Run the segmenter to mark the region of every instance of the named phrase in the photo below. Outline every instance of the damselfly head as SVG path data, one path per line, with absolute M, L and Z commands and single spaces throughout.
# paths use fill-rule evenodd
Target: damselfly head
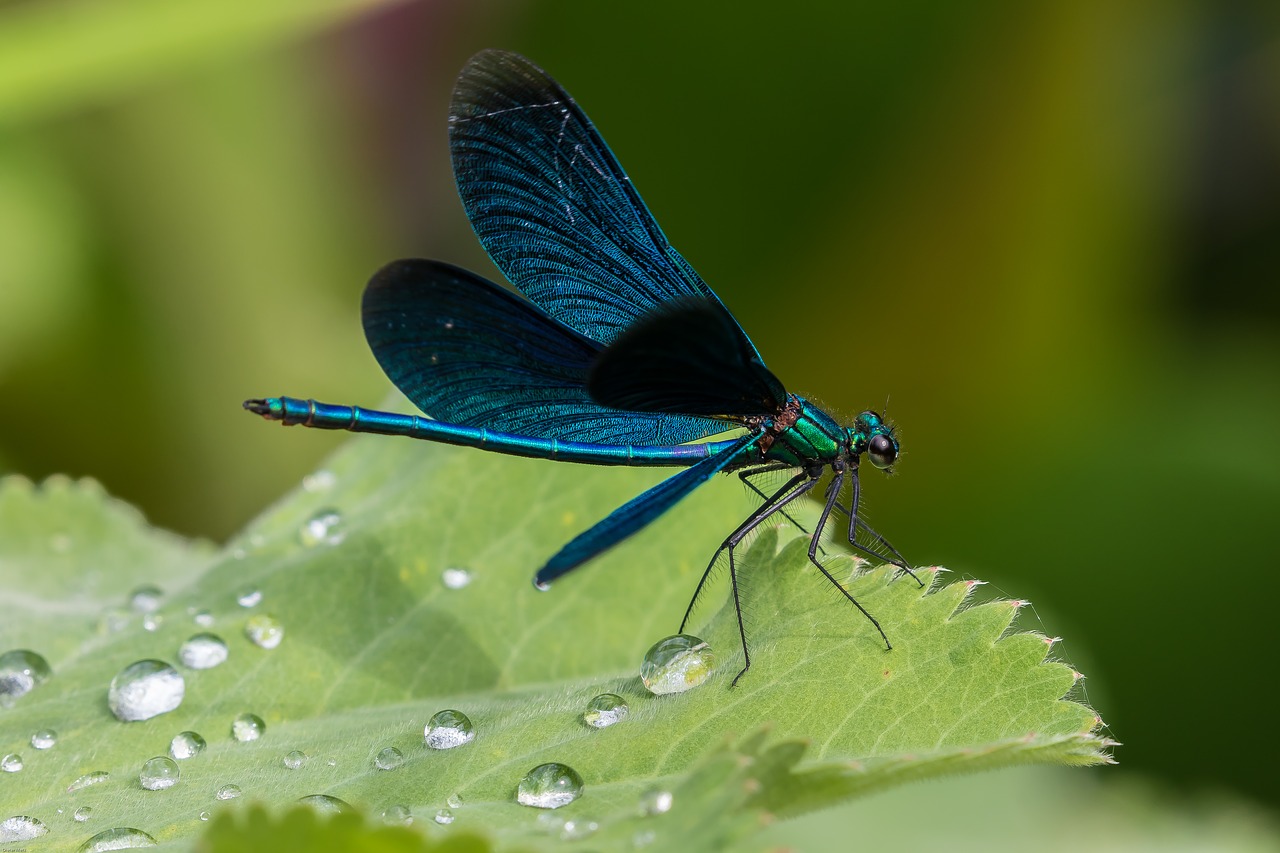
M 884 470 L 889 468 L 896 461 L 899 451 L 899 445 L 892 428 L 878 413 L 868 410 L 858 415 L 850 432 L 850 450 L 856 457 L 865 453 L 876 468 Z

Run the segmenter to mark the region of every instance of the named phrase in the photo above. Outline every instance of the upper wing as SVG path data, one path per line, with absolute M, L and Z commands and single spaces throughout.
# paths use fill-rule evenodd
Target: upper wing
M 677 445 L 725 431 L 729 426 L 713 419 L 659 413 L 622 411 L 593 401 L 586 390 L 587 371 L 602 347 L 551 318 L 523 299 L 468 271 L 436 261 L 406 260 L 389 264 L 373 276 L 364 293 L 362 314 L 366 336 L 374 355 L 394 384 L 425 413 L 436 419 L 524 435 L 609 444 Z
M 722 307 L 716 296 L 669 243 L 607 145 L 567 92 L 546 73 L 518 54 L 487 49 L 473 57 L 461 72 L 453 94 L 450 121 L 450 144 L 457 186 L 467 213 L 484 248 L 509 280 L 546 313 L 593 340 L 606 345 L 641 318 L 673 299 L 702 299 Z M 730 319 L 743 346 L 756 351 L 744 332 Z

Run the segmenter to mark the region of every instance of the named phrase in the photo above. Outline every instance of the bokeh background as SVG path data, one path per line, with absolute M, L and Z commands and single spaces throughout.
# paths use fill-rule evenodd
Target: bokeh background
M 316 465 L 343 437 L 273 430 L 239 410 L 242 398 L 279 393 L 376 406 L 390 388 L 364 344 L 357 308 L 365 279 L 394 257 L 433 256 L 496 275 L 471 233 L 453 189 L 445 137 L 451 81 L 470 54 L 491 45 L 527 53 L 572 91 L 604 133 L 674 243 L 727 303 L 787 385 L 847 415 L 886 403 L 906 450 L 893 478 L 867 475 L 863 491 L 874 521 L 915 563 L 941 563 L 1036 605 L 1022 624 L 1058 636 L 1121 747 L 1118 767 L 1088 772 L 1105 784 L 1148 785 L 1173 801 L 1211 791 L 1274 808 L 1280 801 L 1274 722 L 1280 421 L 1280 3 L 1242 0 L 783 4 L 428 2 L 57 2 L 0 3 L 0 472 L 92 475 L 165 528 L 223 540 Z

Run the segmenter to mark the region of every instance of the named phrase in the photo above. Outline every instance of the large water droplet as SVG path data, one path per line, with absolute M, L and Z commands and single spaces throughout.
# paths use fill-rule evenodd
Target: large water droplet
M 342 515 L 335 509 L 326 509 L 318 512 L 309 518 L 299 530 L 299 540 L 305 547 L 332 546 L 339 544 L 346 535 L 341 529 Z
M 68 794 L 106 781 L 110 778 L 110 774 L 106 771 L 93 771 L 78 778 L 71 783 L 67 789 Z
M 331 471 L 322 469 L 304 476 L 302 482 L 302 486 L 305 492 L 316 494 L 329 491 L 336 483 L 336 475 Z
M 180 773 L 178 764 L 172 759 L 165 756 L 158 756 L 145 762 L 139 774 L 139 780 L 143 788 L 147 790 L 163 790 L 174 786 L 179 781 Z
M 547 809 L 559 808 L 577 799 L 583 793 L 584 783 L 580 775 L 569 766 L 556 762 L 539 765 L 528 772 L 520 781 L 517 791 L 517 801 L 523 805 Z
M 584 722 L 592 727 L 601 728 L 608 727 L 625 719 L 629 712 L 628 706 L 623 698 L 615 694 L 607 693 L 595 696 L 589 703 L 583 715 Z
M 115 850 L 151 847 L 156 846 L 155 839 L 147 833 L 135 828 L 125 827 L 115 827 L 96 834 L 81 845 L 78 849 L 78 853 L 104 853 Z
M 451 809 L 445 808 L 441 808 L 435 813 L 434 820 L 437 824 L 446 825 L 453 823 L 455 819 L 454 814 Z
M 379 752 L 374 760 L 374 765 L 376 769 L 386 771 L 398 769 L 404 763 L 404 757 L 402 752 L 394 747 L 386 747 Z
M 261 590 L 253 587 L 249 587 L 240 590 L 236 595 L 237 603 L 244 608 L 252 608 L 258 605 L 262 601 L 263 595 Z
M 308 761 L 308 756 L 304 753 L 297 750 L 293 750 L 286 754 L 282 760 L 282 765 L 286 768 L 292 770 L 297 770 L 302 768 Z
M 25 649 L 15 649 L 0 655 L 0 707 L 9 707 L 19 698 L 47 679 L 51 673 L 50 667 L 43 657 L 33 651 Z
M 469 718 L 460 711 L 450 709 L 437 712 L 430 720 L 423 731 L 426 745 L 433 749 L 450 749 L 470 742 L 475 737 L 474 728 Z
M 133 610 L 139 613 L 151 613 L 159 608 L 163 595 L 162 591 L 154 585 L 145 585 L 136 589 L 130 594 L 129 603 Z
M 120 672 L 111 682 L 108 695 L 108 703 L 115 716 L 122 721 L 141 721 L 174 710 L 181 704 L 185 691 L 185 683 L 182 676 L 171 666 L 163 661 L 149 659 L 133 663 Z
M 445 569 L 442 573 L 442 582 L 446 588 L 455 590 L 464 588 L 470 584 L 473 578 L 471 573 L 468 569 L 460 567 L 451 567 Z
M 43 729 L 36 732 L 31 736 L 30 743 L 33 748 L 41 750 L 52 748 L 57 742 L 57 733 L 51 729 Z
M 708 644 L 696 637 L 679 634 L 658 641 L 645 655 L 640 671 L 643 683 L 650 692 L 659 695 L 683 692 L 703 684 L 714 670 L 714 657 Z
M 284 636 L 284 629 L 282 623 L 272 615 L 266 614 L 257 614 L 246 620 L 244 631 L 247 638 L 256 645 L 264 649 L 273 649 L 279 646 Z
M 233 721 L 231 729 L 233 738 L 240 742 L 245 742 L 257 740 L 265 733 L 266 726 L 264 721 L 259 716 L 249 713 L 245 713 L 236 717 Z
M 242 792 L 238 786 L 231 784 L 220 786 L 215 794 L 216 800 L 228 800 L 240 797 Z
M 11 773 L 15 773 L 21 771 L 24 766 L 22 758 L 18 753 L 9 753 L 0 758 L 0 771 Z
M 641 795 L 639 806 L 641 814 L 647 816 L 653 816 L 666 813 L 671 809 L 673 802 L 673 794 L 669 791 L 658 789 L 650 789 Z
M 309 806 L 322 814 L 339 814 L 353 811 L 352 807 L 347 803 L 339 798 L 324 794 L 315 794 L 299 798 L 298 802 Z
M 93 811 L 92 807 L 86 806 L 78 807 L 73 814 L 73 819 L 77 822 L 86 822 L 92 815 Z
M 203 752 L 207 744 L 205 739 L 197 733 L 192 731 L 183 731 L 173 737 L 169 747 L 169 755 L 173 758 L 179 760 L 189 759 Z
M 44 835 L 48 832 L 47 826 L 42 822 L 34 817 L 18 815 L 0 821 L 0 843 L 24 841 L 29 841 Z
M 179 658 L 183 665 L 193 669 L 209 669 L 217 666 L 226 661 L 228 654 L 227 644 L 217 635 L 210 633 L 198 633 L 189 638 L 181 647 L 179 651 Z
M 381 818 L 384 823 L 388 825 L 409 825 L 413 823 L 413 817 L 410 809 L 401 803 L 390 806 L 381 813 Z

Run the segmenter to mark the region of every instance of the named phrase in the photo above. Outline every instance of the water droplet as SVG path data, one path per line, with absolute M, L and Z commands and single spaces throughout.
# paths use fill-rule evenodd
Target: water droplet
M 432 749 L 449 749 L 468 743 L 475 738 L 474 728 L 469 718 L 462 712 L 450 709 L 440 711 L 431 718 L 424 730 L 425 744 Z
M 645 687 L 654 695 L 660 695 L 684 692 L 701 684 L 710 676 L 714 668 L 714 657 L 708 644 L 696 637 L 680 634 L 660 640 L 647 652 L 641 665 L 640 674 Z
M 231 730 L 233 738 L 240 742 L 247 742 L 259 739 L 265 732 L 266 726 L 264 721 L 259 716 L 249 713 L 245 713 L 236 717 L 232 724 Z
M 169 747 L 169 755 L 173 758 L 179 760 L 189 759 L 199 754 L 205 750 L 207 744 L 204 738 L 194 731 L 183 731 L 173 737 Z
M 23 759 L 18 753 L 10 753 L 0 758 L 0 771 L 11 773 L 15 773 L 21 771 L 24 767 Z
M 653 816 L 666 813 L 671 809 L 673 802 L 673 794 L 669 791 L 658 789 L 651 789 L 642 794 L 639 805 L 641 814 L 645 816 Z
M 143 629 L 149 632 L 154 632 L 159 629 L 163 622 L 163 617 L 157 613 L 147 613 L 142 620 Z
M 44 835 L 48 832 L 47 826 L 42 822 L 34 817 L 18 815 L 0 821 L 0 843 L 24 841 L 29 841 Z
M 339 544 L 346 535 L 341 529 L 342 517 L 339 512 L 333 509 L 324 509 L 311 516 L 299 530 L 299 539 L 304 547 L 331 546 Z
M 51 673 L 50 667 L 43 657 L 32 651 L 25 649 L 10 650 L 0 656 L 0 706 L 9 707 L 19 698 L 47 679 Z
M 583 715 L 584 722 L 592 727 L 601 728 L 610 726 L 625 719 L 629 712 L 628 706 L 623 698 L 615 694 L 607 693 L 595 696 L 589 703 Z
M 442 582 L 446 588 L 455 590 L 464 588 L 470 584 L 473 578 L 472 574 L 468 569 L 460 567 L 451 567 L 445 569 L 442 573 Z
M 217 800 L 228 800 L 240 797 L 242 792 L 238 786 L 231 784 L 220 786 L 215 795 Z
M 447 798 L 446 803 L 447 806 L 452 809 L 456 809 L 461 808 L 464 804 L 464 799 L 460 794 L 454 793 Z
M 599 829 L 599 825 L 596 821 L 582 820 L 581 819 L 575 820 L 566 820 L 561 830 L 560 835 L 561 840 L 579 840 L 588 837 Z
M 149 659 L 133 663 L 120 672 L 111 682 L 108 695 L 108 703 L 115 716 L 122 721 L 141 721 L 175 710 L 182 702 L 185 691 L 185 683 L 182 676 L 171 666 L 163 661 Z
M 282 759 L 282 763 L 285 768 L 292 770 L 297 770 L 302 768 L 308 761 L 308 756 L 304 753 L 297 750 L 293 750 L 286 754 Z
M 163 595 L 162 591 L 154 585 L 145 585 L 134 590 L 129 597 L 129 604 L 134 611 L 140 613 L 151 613 L 159 608 Z
M 201 610 L 193 613 L 193 620 L 195 624 L 201 627 L 210 627 L 215 623 L 215 619 L 212 613 L 206 610 Z
M 561 763 L 553 762 L 539 765 L 528 772 L 520 781 L 517 792 L 517 801 L 523 805 L 547 809 L 559 808 L 575 800 L 583 794 L 584 783 L 580 775 L 570 767 Z
M 541 582 L 535 581 L 534 584 L 535 589 L 540 592 L 545 592 L 551 590 L 551 584 L 548 582 Z
M 447 808 L 441 808 L 435 813 L 434 820 L 437 824 L 446 825 L 453 823 L 455 819 L 453 812 Z
M 262 601 L 263 595 L 262 590 L 252 587 L 248 587 L 240 590 L 236 595 L 237 603 L 244 608 L 252 608 L 258 605 Z
M 92 815 L 93 811 L 92 807 L 86 806 L 78 807 L 73 814 L 73 819 L 77 822 L 86 822 Z
M 179 651 L 179 657 L 182 664 L 193 669 L 209 669 L 217 666 L 226 661 L 228 654 L 227 644 L 217 635 L 210 633 L 199 633 L 190 637 L 181 647 Z
M 178 764 L 172 759 L 165 756 L 158 756 L 145 762 L 139 774 L 139 780 L 143 788 L 147 790 L 163 790 L 174 786 L 179 781 L 180 773 Z
M 31 736 L 30 743 L 32 747 L 39 750 L 43 750 L 51 748 L 57 743 L 57 733 L 51 729 L 43 729 L 36 732 Z
M 339 814 L 353 811 L 352 807 L 347 803 L 339 798 L 323 794 L 315 794 L 299 798 L 298 802 L 309 806 L 322 814 Z
M 207 811 L 201 811 L 199 814 L 199 820 L 203 822 L 207 822 L 211 817 L 211 813 Z
M 284 637 L 284 629 L 282 623 L 272 615 L 266 614 L 258 614 L 251 617 L 246 621 L 244 631 L 247 638 L 257 646 L 269 650 L 278 647 Z
M 155 839 L 144 831 L 130 827 L 115 827 L 96 834 L 81 845 L 78 849 L 78 853 L 104 853 L 108 851 L 156 846 Z
M 110 778 L 110 774 L 106 771 L 94 771 L 79 777 L 68 786 L 67 790 L 68 794 L 106 781 Z
M 407 806 L 401 804 L 397 804 L 389 807 L 381 813 L 381 818 L 384 823 L 390 825 L 409 825 L 413 823 L 413 817 L 411 811 Z
M 404 757 L 401 751 L 393 747 L 386 747 L 379 752 L 374 760 L 374 765 L 376 769 L 386 771 L 398 769 L 404 763 Z
M 322 469 L 307 475 L 303 477 L 302 484 L 304 491 L 314 494 L 326 492 L 333 488 L 337 479 L 335 474 L 331 471 Z

